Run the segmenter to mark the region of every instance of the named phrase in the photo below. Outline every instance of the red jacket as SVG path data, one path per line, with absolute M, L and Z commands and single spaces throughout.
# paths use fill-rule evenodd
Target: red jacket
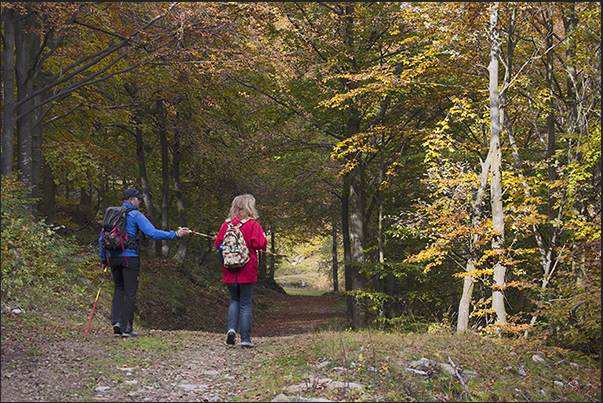
M 250 252 L 250 260 L 242 267 L 236 270 L 230 270 L 223 267 L 223 283 L 253 283 L 257 282 L 258 264 L 257 250 L 265 249 L 267 245 L 267 240 L 264 232 L 261 226 L 257 221 L 250 219 L 241 226 L 240 229 L 246 242 L 248 248 Z M 220 245 L 222 244 L 227 227 L 226 220 L 221 227 L 214 243 L 215 247 L 219 249 Z M 234 225 L 238 224 L 241 220 L 240 218 L 234 218 L 231 220 Z

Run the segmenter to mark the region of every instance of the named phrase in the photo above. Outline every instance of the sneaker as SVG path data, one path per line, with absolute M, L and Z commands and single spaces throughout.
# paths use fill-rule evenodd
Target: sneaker
M 138 337 L 138 333 L 137 333 L 133 331 L 132 332 L 124 333 L 121 334 L 122 338 Z
M 240 344 L 241 348 L 245 349 L 249 349 L 254 348 L 254 344 L 251 342 L 241 342 Z
M 235 343 L 236 332 L 234 330 L 230 329 L 227 333 L 226 344 L 232 345 L 236 344 Z
M 118 322 L 113 325 L 114 334 L 122 334 L 121 327 L 120 323 Z

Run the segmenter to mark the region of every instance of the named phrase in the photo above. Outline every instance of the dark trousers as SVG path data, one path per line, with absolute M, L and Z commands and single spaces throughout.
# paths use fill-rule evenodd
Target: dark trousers
M 128 333 L 133 331 L 133 324 L 135 305 L 140 273 L 140 257 L 128 257 L 126 266 L 126 259 L 122 257 L 112 257 L 110 261 L 114 285 L 114 293 L 112 303 L 111 316 L 112 326 L 120 322 L 122 332 Z

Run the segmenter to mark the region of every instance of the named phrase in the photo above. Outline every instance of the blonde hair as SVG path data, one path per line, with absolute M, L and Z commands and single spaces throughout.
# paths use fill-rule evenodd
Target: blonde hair
M 256 201 L 253 195 L 249 194 L 244 194 L 235 197 L 232 202 L 228 218 L 253 219 L 257 219 L 259 216 L 257 209 L 256 211 L 255 203 Z

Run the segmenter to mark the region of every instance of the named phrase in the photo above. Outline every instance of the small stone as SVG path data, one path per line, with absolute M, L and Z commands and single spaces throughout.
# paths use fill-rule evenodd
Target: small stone
M 541 357 L 541 355 L 536 354 L 532 356 L 532 360 L 538 363 L 546 364 L 546 363 L 545 359 Z

